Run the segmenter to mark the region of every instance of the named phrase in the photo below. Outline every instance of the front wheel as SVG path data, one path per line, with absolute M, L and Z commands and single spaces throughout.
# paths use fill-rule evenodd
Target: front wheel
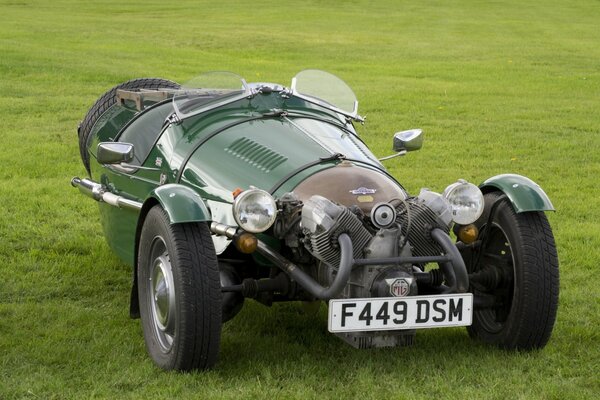
M 474 294 L 488 300 L 487 306 L 474 310 L 473 323 L 468 329 L 469 336 L 503 348 L 527 350 L 544 347 L 549 340 L 555 321 L 558 303 L 559 281 L 558 259 L 553 235 L 545 214 L 541 212 L 516 213 L 508 199 L 499 192 L 485 194 L 485 210 L 477 224 L 483 236 L 481 248 L 471 258 L 470 272 L 471 290 Z
M 138 250 L 138 261 L 137 270 L 141 320 L 147 349 L 154 362 L 163 369 L 184 371 L 211 368 L 216 362 L 219 350 L 221 327 L 221 295 L 218 265 L 211 237 L 207 225 L 199 223 L 171 224 L 165 211 L 158 205 L 152 208 L 147 215 L 142 228 Z

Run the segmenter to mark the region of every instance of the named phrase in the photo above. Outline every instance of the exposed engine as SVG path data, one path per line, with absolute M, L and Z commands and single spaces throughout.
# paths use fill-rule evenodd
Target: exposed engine
M 302 204 L 292 193 L 284 197 L 288 209 L 296 210 L 295 227 L 279 228 L 286 233 L 286 244 L 291 247 L 302 246 L 319 261 L 311 269 L 311 275 L 324 287 L 331 285 L 338 273 L 341 255 L 337 239 L 343 232 L 352 239 L 354 259 L 383 259 L 401 256 L 406 257 L 414 256 L 437 255 L 442 253 L 441 246 L 427 234 L 434 228 L 439 228 L 448 233 L 451 220 L 450 212 L 446 203 L 439 194 L 424 190 L 417 197 L 396 200 L 389 203 L 380 203 L 374 206 L 369 217 L 359 207 L 346 207 L 316 194 Z M 389 264 L 356 265 L 351 271 L 349 281 L 337 298 L 398 297 L 418 295 L 418 284 L 413 272 L 422 266 L 410 264 Z M 361 332 L 338 334 L 346 341 L 356 347 L 382 347 L 412 344 L 414 331 L 389 331 L 384 334 Z M 297 254 L 303 254 L 302 250 L 297 248 Z M 295 209 L 289 204 L 297 204 Z M 298 225 L 298 212 L 300 221 Z
M 439 228 L 448 233 L 450 225 L 452 220 L 450 211 L 446 203 L 439 194 L 423 189 L 418 197 L 409 198 L 405 201 L 400 203 L 397 208 L 397 221 L 401 227 L 402 233 L 412 248 L 412 255 L 417 256 L 436 255 L 442 252 L 441 246 L 430 238 L 429 232 L 434 228 Z
M 315 195 L 307 201 L 302 209 L 302 226 L 307 238 L 305 245 L 312 254 L 334 271 L 340 263 L 340 250 L 337 244 L 337 237 L 342 233 L 348 234 L 352 240 L 354 252 L 354 258 L 362 257 L 363 249 L 372 238 L 372 234 L 367 230 L 360 219 L 345 206 L 338 205 L 321 196 Z

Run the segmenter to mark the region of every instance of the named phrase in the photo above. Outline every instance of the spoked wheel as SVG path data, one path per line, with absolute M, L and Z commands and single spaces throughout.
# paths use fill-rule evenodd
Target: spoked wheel
M 147 349 L 154 362 L 163 369 L 185 371 L 195 369 L 211 368 L 216 363 L 220 342 L 221 320 L 221 296 L 218 266 L 212 241 L 207 225 L 199 223 L 171 224 L 165 211 L 158 205 L 150 210 L 144 222 L 140 238 L 138 258 L 138 290 L 143 331 Z
M 470 336 L 500 347 L 510 349 L 531 349 L 544 347 L 549 340 L 555 321 L 558 302 L 559 279 L 558 262 L 555 244 L 551 229 L 544 213 L 540 212 L 516 213 L 509 200 L 500 193 L 493 192 L 485 195 L 485 211 L 477 224 L 482 234 L 482 247 L 473 255 L 470 270 L 471 291 L 477 296 L 487 299 L 484 307 L 475 309 L 473 316 L 473 325 L 467 328 Z

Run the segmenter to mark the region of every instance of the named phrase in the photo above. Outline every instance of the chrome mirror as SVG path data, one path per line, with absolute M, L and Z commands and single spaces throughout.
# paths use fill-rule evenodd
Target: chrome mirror
M 112 142 L 102 142 L 98 144 L 96 156 L 97 160 L 100 164 L 114 164 L 127 163 L 133 160 L 134 152 L 134 146 L 128 143 Z
M 406 151 L 406 152 L 413 151 L 421 149 L 423 142 L 423 133 L 421 129 L 412 129 L 409 130 L 398 132 L 394 134 L 393 143 L 393 150 L 397 152 Z

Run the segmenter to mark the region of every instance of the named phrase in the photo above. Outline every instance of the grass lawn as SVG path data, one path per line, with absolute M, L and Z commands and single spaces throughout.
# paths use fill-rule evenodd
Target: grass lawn
M 597 398 L 600 388 L 600 195 L 600 2 L 596 1 L 339 1 L 143 1 L 0 1 L 0 323 L 0 399 L 127 398 L 358 398 L 362 399 L 405 398 L 522 398 L 567 399 Z M 166 373 L 156 368 L 146 354 L 139 321 L 128 319 L 130 269 L 109 252 L 102 234 L 96 204 L 69 186 L 70 177 L 85 174 L 78 153 L 76 127 L 94 101 L 107 89 L 130 78 L 156 76 L 183 82 L 201 71 L 232 70 L 252 81 L 271 81 L 288 84 L 295 73 L 304 68 L 319 68 L 338 74 L 354 88 L 369 122 L 361 131 L 366 142 L 381 156 L 389 154 L 392 132 L 420 126 L 427 134 L 423 150 L 385 163 L 412 193 L 424 186 L 439 191 L 459 177 L 477 183 L 495 174 L 510 172 L 529 176 L 547 191 L 558 212 L 548 214 L 555 233 L 561 265 L 561 288 L 558 318 L 549 346 L 539 352 L 517 353 L 498 350 L 471 341 L 463 328 L 419 331 L 415 347 L 357 351 L 326 332 L 325 307 L 316 315 L 303 315 L 296 304 L 281 304 L 269 309 L 249 301 L 240 315 L 224 326 L 220 362 L 214 371 L 188 374 Z

